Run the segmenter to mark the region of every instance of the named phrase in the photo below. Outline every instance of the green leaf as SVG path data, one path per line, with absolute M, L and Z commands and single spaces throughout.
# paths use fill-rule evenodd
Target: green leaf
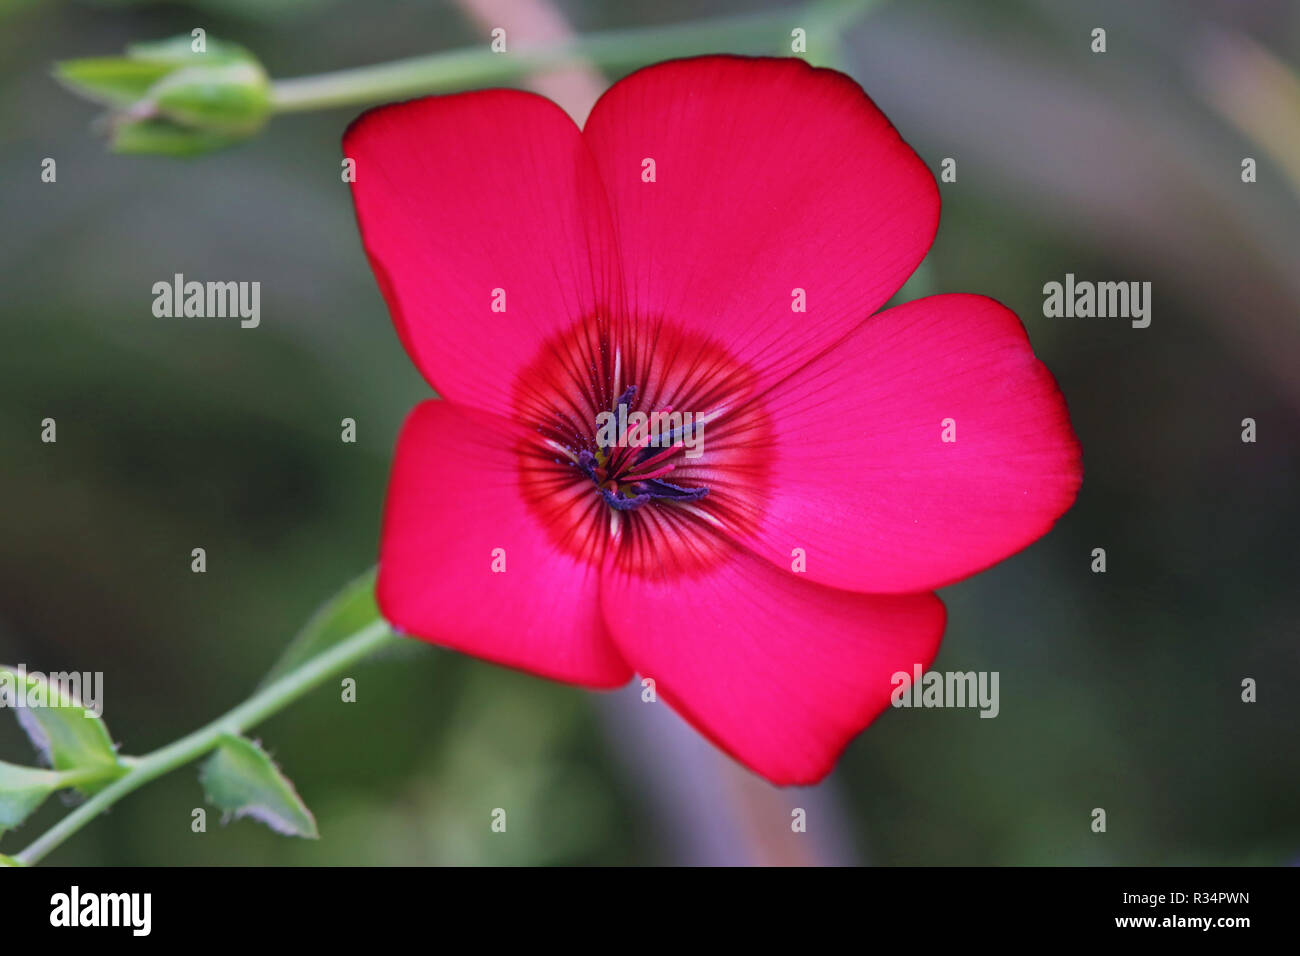
M 46 676 L 0 665 L 0 704 L 13 708 L 20 724 L 31 740 L 43 762 L 57 771 L 79 771 L 77 789 L 83 794 L 88 795 L 103 787 L 111 779 L 128 771 L 121 762 L 103 720 L 69 691 L 63 674 L 55 674 L 53 683 Z
M 141 122 L 123 123 L 116 128 L 111 138 L 112 150 L 117 153 L 128 154 L 151 154 L 178 157 L 189 157 L 224 148 L 240 141 L 243 137 L 216 132 L 185 128 L 164 120 L 149 120 Z
M 182 34 L 162 40 L 133 43 L 126 47 L 126 56 L 132 60 L 161 64 L 173 67 L 201 63 L 220 64 L 232 62 L 251 62 L 253 58 L 247 49 L 235 43 L 205 37 L 205 52 L 198 52 L 193 49 L 194 39 L 190 34 Z
M 24 866 L 24 864 L 15 858 L 0 854 L 0 866 L 11 866 L 15 867 Z
M 242 737 L 227 734 L 200 770 L 200 779 L 208 799 L 227 815 L 237 819 L 248 817 L 261 821 L 282 835 L 318 838 L 315 819 L 290 782 L 257 743 Z
M 48 796 L 65 786 L 65 775 L 56 771 L 15 765 L 0 761 L 0 831 L 19 825 L 44 802 Z
M 318 609 L 294 638 L 263 681 L 263 686 L 274 681 L 331 646 L 352 635 L 381 616 L 375 598 L 376 569 L 372 568 L 350 582 L 332 598 Z
M 68 60 L 55 63 L 54 76 L 70 90 L 89 99 L 115 106 L 128 106 L 142 99 L 162 79 L 185 67 L 223 67 L 233 65 L 252 67 L 257 77 L 265 78 L 260 66 L 247 50 L 237 45 L 210 39 L 206 41 L 206 53 L 193 52 L 191 36 L 187 34 L 160 41 L 134 44 L 128 47 L 124 57 L 94 57 Z
M 71 91 L 94 101 L 114 106 L 127 106 L 143 98 L 152 86 L 174 69 L 173 65 L 159 62 L 147 62 L 128 60 L 117 57 L 98 57 L 63 61 L 55 64 L 54 77 Z

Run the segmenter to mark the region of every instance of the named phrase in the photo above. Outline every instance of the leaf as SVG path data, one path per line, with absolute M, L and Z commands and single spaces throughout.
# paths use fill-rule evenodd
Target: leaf
M 234 819 L 250 817 L 264 823 L 282 835 L 317 838 L 319 834 L 313 815 L 303 802 L 290 782 L 257 743 L 241 736 L 224 735 L 216 751 L 203 765 L 200 771 L 200 779 L 208 800 Z
M 0 831 L 19 825 L 44 802 L 47 797 L 64 786 L 64 775 L 56 771 L 20 766 L 0 761 Z
M 0 866 L 7 866 L 18 867 L 26 865 L 15 858 L 0 854 Z
M 63 674 L 55 674 L 53 683 L 45 675 L 0 665 L 0 704 L 13 708 L 20 724 L 31 740 L 43 763 L 57 771 L 87 771 L 77 776 L 91 778 L 75 785 L 79 792 L 88 795 L 103 787 L 113 778 L 128 770 L 121 762 L 103 720 L 69 691 Z
M 115 106 L 127 106 L 143 98 L 152 86 L 175 68 L 169 63 L 130 60 L 117 57 L 97 57 L 63 61 L 55 64 L 54 77 L 74 93 L 97 102 Z
M 255 62 L 246 48 L 234 43 L 205 37 L 203 53 L 193 49 L 193 37 L 189 34 L 182 34 L 162 40 L 132 43 L 126 49 L 126 55 L 130 60 L 169 65 L 173 67 L 198 63 L 223 64 L 231 62 Z
M 114 127 L 111 137 L 111 147 L 114 152 L 124 154 L 148 154 L 178 157 L 191 157 L 225 148 L 240 141 L 245 137 L 215 131 L 187 128 L 163 119 L 151 119 L 142 121 L 122 122 Z
M 192 50 L 192 38 L 187 34 L 160 41 L 134 44 L 128 47 L 125 56 L 105 56 L 74 59 L 56 62 L 53 72 L 54 77 L 72 92 L 94 101 L 118 107 L 128 106 L 144 98 L 157 82 L 180 68 L 191 66 L 222 66 L 232 64 L 256 64 L 256 60 L 242 47 L 212 39 L 206 40 L 206 51 L 202 53 Z
M 318 609 L 294 638 L 263 681 L 263 686 L 274 681 L 324 650 L 352 635 L 381 616 L 375 598 L 376 569 L 372 568 L 350 582 L 332 598 Z

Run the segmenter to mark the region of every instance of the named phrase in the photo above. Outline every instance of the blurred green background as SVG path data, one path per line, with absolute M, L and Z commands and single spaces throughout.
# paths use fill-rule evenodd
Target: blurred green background
M 321 841 L 287 840 L 250 821 L 190 832 L 203 793 L 190 767 L 132 794 L 50 857 L 57 864 L 830 863 L 921 864 L 1281 864 L 1300 860 L 1298 473 L 1300 469 L 1300 7 L 1289 1 L 876 3 L 825 51 L 862 84 L 931 167 L 958 159 L 935 248 L 903 297 L 937 291 L 986 293 L 1015 308 L 1067 397 L 1085 455 L 1085 482 L 1078 502 L 1047 538 L 991 571 L 943 592 L 951 620 L 936 669 L 1000 671 L 1001 715 L 990 721 L 969 710 L 891 711 L 852 744 L 833 777 L 814 791 L 777 791 L 727 762 L 667 712 L 629 693 L 593 695 L 422 646 L 357 668 L 358 703 L 343 705 L 330 684 L 255 730 L 319 818 Z M 96 111 L 49 79 L 51 63 L 203 28 L 252 49 L 277 79 L 487 42 L 461 3 L 310 0 L 173 3 L 44 3 L 0 1 L 0 660 L 38 670 L 104 671 L 107 724 L 126 753 L 142 754 L 208 721 L 248 695 L 316 605 L 373 561 L 390 451 L 404 414 L 429 392 L 398 344 L 360 245 L 339 164 L 339 136 L 358 108 L 278 117 L 249 144 L 190 161 L 108 155 L 91 128 Z M 173 275 L 262 282 L 262 327 L 153 318 L 151 285 Z M 1141 331 L 1120 320 L 1043 318 L 1041 286 L 1064 277 L 1153 282 L 1153 324 Z M 579 34 L 781 6 L 734 2 L 558 0 L 555 5 Z M 55 800 L 0 845 L 15 853 L 65 812 Z M 30 763 L 30 749 L 11 718 L 0 716 L 0 759 Z M 809 809 L 809 833 L 790 834 L 790 807 Z M 358 420 L 358 444 L 339 442 L 340 418 Z M 508 834 L 490 833 L 493 807 L 509 808 Z M 58 444 L 41 444 L 39 422 L 57 418 Z M 190 550 L 207 548 L 208 573 L 190 573 Z M 1092 548 L 1107 549 L 1107 574 L 1089 572 Z M 1259 681 L 1258 703 L 1240 702 L 1242 678 Z M 40 183 L 42 158 L 57 159 L 57 184 Z M 1257 419 L 1258 443 L 1240 442 L 1242 418 Z M 1258 183 L 1241 183 L 1240 162 L 1258 159 Z M 1107 28 L 1108 52 L 1089 52 L 1095 26 Z M 1107 809 L 1108 832 L 1090 832 L 1092 808 Z

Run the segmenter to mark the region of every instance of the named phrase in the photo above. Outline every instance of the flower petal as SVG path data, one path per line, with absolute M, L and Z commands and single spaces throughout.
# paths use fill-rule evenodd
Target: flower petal
M 774 434 L 769 496 L 759 528 L 741 542 L 781 567 L 789 566 L 793 548 L 805 549 L 808 578 L 837 587 L 867 592 L 903 592 L 931 589 L 971 575 L 1024 548 L 1045 533 L 1073 502 L 1081 481 L 1080 452 L 1062 395 L 1049 371 L 1036 359 L 1016 314 L 988 297 L 941 294 L 881 312 L 833 350 L 771 390 L 763 399 L 771 412 Z
M 810 67 L 801 60 L 714 56 L 668 62 L 642 69 L 612 86 L 597 103 L 583 131 L 596 157 L 618 230 L 628 308 L 635 319 L 666 319 L 717 337 L 737 358 L 760 371 L 787 373 L 839 339 L 892 296 L 925 255 L 937 228 L 940 201 L 933 175 L 856 83 L 838 72 Z M 794 312 L 796 288 L 804 290 L 807 312 Z M 654 160 L 654 182 L 643 181 L 646 160 Z
M 353 194 L 363 243 L 402 341 L 417 366 L 441 394 L 460 402 L 508 414 L 516 372 L 534 358 L 544 339 L 617 300 L 617 259 L 606 205 L 588 149 L 573 121 L 550 100 L 521 91 L 493 90 L 416 100 L 368 111 L 350 126 L 344 138 L 344 155 L 357 161 Z
M 714 742 L 751 769 L 777 784 L 812 784 L 826 775 L 850 740 L 888 706 L 895 672 L 911 673 L 914 663 L 927 667 L 936 654 L 945 623 L 944 605 L 932 594 L 873 596 L 830 589 L 780 570 L 750 554 L 735 550 L 731 561 L 687 579 L 622 573 L 607 565 L 602 581 L 602 609 L 614 641 L 638 673 L 655 681 L 656 694 Z
M 427 401 L 412 411 L 399 438 L 384 515 L 377 596 L 383 614 L 396 628 L 436 644 L 553 679 L 595 687 L 618 686 L 632 675 L 607 637 L 598 611 L 598 566 L 559 549 L 523 500 L 511 426 L 491 415 L 459 408 L 444 401 Z

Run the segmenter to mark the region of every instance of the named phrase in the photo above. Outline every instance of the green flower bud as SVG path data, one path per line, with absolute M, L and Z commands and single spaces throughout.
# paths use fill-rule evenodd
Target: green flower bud
M 237 45 L 183 35 L 162 41 L 129 46 L 125 57 L 91 58 L 57 63 L 54 76 L 74 92 L 111 108 L 106 123 L 114 152 L 192 155 L 229 146 L 257 133 L 270 115 L 270 81 L 257 59 Z

